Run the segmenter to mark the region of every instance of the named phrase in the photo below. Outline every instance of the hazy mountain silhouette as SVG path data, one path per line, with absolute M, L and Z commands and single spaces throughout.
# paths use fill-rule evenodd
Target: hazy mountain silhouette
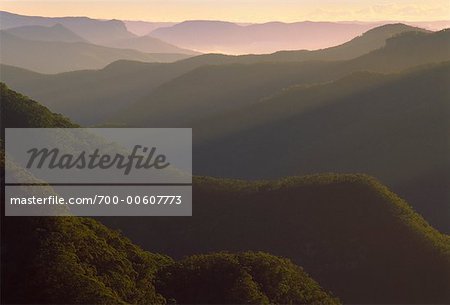
M 143 36 L 141 37 L 136 37 L 119 40 L 114 41 L 103 44 L 112 47 L 126 49 L 132 49 L 147 53 L 157 53 L 180 54 L 197 55 L 201 53 L 195 52 L 187 49 L 183 49 L 171 44 L 165 42 L 159 39 L 148 36 Z
M 271 101 L 274 94 L 292 85 L 309 85 L 314 83 L 327 82 L 356 71 L 365 70 L 383 72 L 395 72 L 408 66 L 450 60 L 450 54 L 447 49 L 450 39 L 450 30 L 431 34 L 408 32 L 389 40 L 386 47 L 354 59 L 340 62 L 273 63 L 246 65 L 207 66 L 196 69 L 155 89 L 151 95 L 120 114 L 126 124 L 133 126 L 164 127 L 194 127 L 196 173 L 216 176 L 254 178 L 279 177 L 288 175 L 331 171 L 350 172 L 364 172 L 376 176 L 407 198 L 426 218 L 441 230 L 449 232 L 448 182 L 437 183 L 437 181 L 449 181 L 450 177 L 442 174 L 442 169 L 449 168 L 448 128 L 437 122 L 447 123 L 445 101 L 449 99 L 447 86 L 448 78 L 448 65 L 411 74 L 405 74 L 405 79 L 382 86 L 377 90 L 369 88 L 362 94 L 358 82 L 365 83 L 365 78 L 354 77 L 347 80 L 346 95 L 341 99 L 341 81 L 335 90 L 325 96 L 337 103 L 307 120 L 302 116 L 250 128 L 246 124 L 257 118 L 262 108 L 264 99 Z M 281 102 L 273 102 L 274 107 L 267 117 L 272 118 L 278 109 L 292 115 L 292 110 Z M 433 177 L 421 195 L 417 197 L 416 184 L 425 177 Z M 312 102 L 322 98 L 324 87 L 316 91 L 306 91 Z M 250 106 L 246 116 L 240 116 L 232 110 Z M 236 127 L 236 132 L 229 136 L 217 137 L 222 131 Z M 383 101 L 400 106 L 387 113 Z M 207 133 L 212 133 L 211 142 L 205 144 L 199 143 Z M 220 121 L 220 115 L 230 111 L 229 121 Z M 422 109 L 429 100 L 433 102 L 426 111 Z M 358 126 L 358 112 L 363 118 Z M 329 130 L 321 125 L 330 124 Z M 230 154 L 236 161 L 230 162 Z M 407 104 L 394 103 L 400 100 Z M 275 160 L 273 164 L 264 160 Z M 368 114 L 365 109 L 373 109 Z M 347 109 L 348 115 L 341 110 Z M 340 104 L 341 100 L 349 102 Z M 278 147 L 286 147 L 286 151 Z
M 292 23 L 272 22 L 260 24 L 238 24 L 220 21 L 186 21 L 181 23 L 108 20 L 98 20 L 85 17 L 45 17 L 20 15 L 0 10 L 0 29 L 4 29 L 31 25 L 50 26 L 61 24 L 75 33 L 93 43 L 103 45 L 117 43 L 148 34 L 174 45 L 187 49 L 203 52 L 229 52 L 233 54 L 256 53 L 270 53 L 281 50 L 310 49 L 319 49 L 341 44 L 357 36 L 370 29 L 390 22 L 369 23 L 365 22 L 300 22 Z M 431 22 L 407 22 L 407 24 L 433 30 L 440 30 L 449 26 L 449 21 L 433 21 Z M 140 46 L 143 42 L 132 42 Z M 170 40 L 163 39 L 167 36 Z M 179 41 L 186 44 L 178 44 Z
M 152 31 L 158 28 L 163 27 L 167 27 L 172 26 L 176 24 L 176 22 L 155 22 L 139 21 L 127 20 L 123 20 L 126 26 L 128 31 L 134 34 L 139 36 L 143 36 L 147 35 Z
M 23 39 L 41 41 L 48 41 L 71 42 L 86 42 L 86 40 L 60 24 L 57 24 L 49 27 L 43 26 L 25 26 L 14 28 L 9 29 L 4 31 L 6 32 Z
M 30 40 L 45 41 L 74 42 L 87 42 L 85 39 L 66 28 L 60 24 L 55 24 L 57 25 L 47 27 L 43 26 L 25 26 L 3 30 L 9 33 L 21 38 Z M 135 37 L 116 40 L 102 44 L 102 45 L 116 48 L 137 50 L 146 53 L 155 53 L 182 54 L 197 55 L 200 53 L 189 50 L 180 48 L 173 45 L 166 43 L 159 39 L 148 36 L 141 37 Z
M 307 50 L 279 51 L 271 54 L 255 55 L 249 55 L 229 56 L 218 54 L 207 54 L 202 57 L 195 57 L 190 59 L 190 61 L 204 61 L 208 58 L 208 64 L 220 64 L 241 63 L 246 64 L 266 61 L 269 62 L 288 62 L 295 61 L 318 60 L 324 61 L 337 60 L 345 60 L 354 58 L 370 52 L 371 51 L 384 47 L 387 39 L 402 33 L 410 31 L 430 32 L 420 28 L 408 26 L 404 24 L 399 23 L 397 24 L 389 24 L 380 26 L 370 30 L 357 37 L 340 45 L 323 49 L 311 51 Z
M 193 121 L 234 109 L 247 105 L 258 103 L 261 99 L 269 96 L 284 88 L 294 85 L 309 84 L 334 80 L 345 75 L 356 71 L 365 70 L 377 72 L 396 72 L 412 66 L 429 63 L 450 60 L 450 53 L 447 48 L 450 43 L 450 31 L 441 31 L 434 33 L 407 32 L 388 39 L 386 46 L 356 58 L 345 61 L 270 62 L 245 65 L 241 64 L 215 65 L 202 66 L 186 73 L 181 76 L 158 87 L 147 97 L 138 102 L 125 111 L 121 111 L 116 120 L 120 123 L 124 123 L 135 126 L 153 126 L 157 127 L 166 126 L 184 126 L 189 127 Z
M 450 28 L 450 20 L 440 20 L 436 21 L 432 21 L 414 22 L 404 22 L 410 25 L 419 27 L 434 31 L 437 31 L 442 30 L 448 28 Z
M 110 118 L 114 113 L 133 103 L 150 95 L 152 90 L 165 83 L 187 72 L 204 65 L 213 65 L 237 63 L 247 63 L 303 61 L 308 59 L 323 60 L 330 60 L 343 57 L 347 58 L 360 56 L 365 53 L 384 46 L 386 39 L 401 32 L 416 29 L 401 25 L 387 25 L 373 30 L 341 46 L 319 51 L 302 51 L 280 52 L 269 55 L 253 56 L 231 56 L 212 54 L 198 56 L 174 63 L 168 64 L 153 64 L 124 61 L 114 63 L 102 70 L 96 71 L 80 71 L 51 76 L 39 75 L 11 67 L 2 67 L 3 72 L 0 77 L 14 88 L 44 102 L 51 108 L 64 113 L 84 124 L 97 124 Z M 280 86 L 296 84 L 288 78 L 290 74 L 303 75 L 300 81 L 305 82 L 321 81 L 328 78 L 326 73 L 327 65 L 323 64 L 287 64 L 265 64 L 266 74 L 270 74 L 269 68 L 279 66 L 280 73 L 272 76 L 275 80 L 279 75 L 290 73 Z M 306 65 L 310 66 L 307 71 L 314 70 L 315 65 L 324 71 L 322 78 L 312 77 L 308 80 L 307 73 L 303 73 L 300 68 Z M 211 72 L 222 69 L 233 70 L 237 67 L 202 68 Z M 257 76 L 251 76 L 251 81 L 259 82 L 263 73 L 257 71 Z M 208 84 L 208 75 L 200 75 L 198 86 L 202 86 L 203 78 L 207 78 L 204 84 Z M 95 82 L 97 86 L 92 86 L 86 81 Z M 241 70 L 250 70 L 245 66 L 241 66 Z M 191 98 L 195 98 L 201 93 L 195 93 Z M 335 75 L 330 75 L 331 79 L 335 79 Z M 250 80 L 244 80 L 242 86 Z M 227 82 L 234 80 L 234 76 Z M 97 110 L 102 107 L 101 113 Z
M 47 26 L 53 26 L 57 24 L 61 24 L 75 33 L 93 43 L 101 44 L 106 42 L 135 37 L 135 35 L 127 31 L 125 24 L 121 21 L 117 20 L 98 20 L 85 17 L 62 17 L 58 18 L 20 15 L 11 13 L 4 11 L 0 11 L 1 29 L 32 25 Z
M 376 24 L 349 24 L 325 22 L 303 22 L 291 23 L 271 22 L 262 24 L 240 25 L 234 23 L 219 21 L 186 21 L 169 27 L 158 28 L 150 33 L 150 35 L 179 46 L 203 52 L 214 52 L 234 54 L 259 53 L 269 53 L 281 50 L 304 49 L 319 49 L 341 44 L 376 26 Z
M 52 75 L 44 75 L 15 67 L 2 65 L 0 78 L 13 88 L 23 92 L 32 97 L 42 101 L 47 97 L 49 102 L 45 102 L 46 106 L 56 110 L 56 108 L 65 109 L 72 113 L 72 118 L 79 118 L 83 124 L 97 124 L 109 118 L 121 109 L 148 95 L 150 91 L 165 82 L 195 68 L 198 64 L 183 61 L 169 64 L 147 63 L 132 61 L 117 61 L 100 70 L 84 71 L 78 71 Z M 88 85 L 95 82 L 96 86 Z
M 272 59 L 275 61 L 320 60 L 343 60 L 350 59 L 368 53 L 385 45 L 387 39 L 404 32 L 412 31 L 427 32 L 426 30 L 420 28 L 408 26 L 404 24 L 399 23 L 397 24 L 389 24 L 377 27 L 366 32 L 360 36 L 354 38 L 347 42 L 337 46 L 315 51 L 282 51 L 272 54 Z
M 83 42 L 40 41 L 23 39 L 13 35 L 6 31 L 0 31 L 2 43 L 2 51 L 0 55 L 0 63 L 16 66 L 42 73 L 56 73 L 76 70 L 91 69 L 100 69 L 111 63 L 120 59 L 136 60 L 148 62 L 162 62 L 173 61 L 187 57 L 189 55 L 177 54 L 150 54 L 132 50 L 110 48 Z

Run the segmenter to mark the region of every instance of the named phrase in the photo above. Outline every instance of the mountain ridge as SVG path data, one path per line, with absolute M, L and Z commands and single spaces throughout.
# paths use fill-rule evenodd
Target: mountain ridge
M 234 23 L 223 21 L 184 21 L 171 27 L 159 28 L 152 31 L 149 35 L 156 37 L 173 44 L 207 53 L 216 52 L 232 54 L 255 53 L 268 53 L 284 49 L 316 49 L 339 44 L 351 39 L 374 26 L 370 25 L 310 22 L 253 24 L 242 26 Z M 321 40 L 316 39 L 320 36 Z
M 23 39 L 42 41 L 49 41 L 72 42 L 87 42 L 85 39 L 60 24 L 56 24 L 48 27 L 44 26 L 36 26 L 30 25 L 12 28 L 5 30 L 6 32 Z
M 164 61 L 172 61 L 187 57 L 190 55 L 178 54 L 150 54 L 128 49 L 117 49 L 84 42 L 41 41 L 24 39 L 11 34 L 3 29 L 0 33 L 2 41 L 2 52 L 0 58 L 0 62 L 4 64 L 20 67 L 34 71 L 48 74 L 87 69 L 102 68 L 114 61 L 121 59 L 130 59 L 155 62 Z
M 236 63 L 248 64 L 279 61 L 290 69 L 289 61 L 293 59 L 304 60 L 304 54 L 310 54 L 310 52 L 298 51 L 298 55 L 294 52 L 291 58 L 280 59 L 280 55 L 250 56 L 231 56 L 211 54 L 197 56 L 170 64 L 157 64 L 122 61 L 112 63 L 103 69 L 96 71 L 75 72 L 50 77 L 43 75 L 32 81 L 28 79 L 28 73 L 11 68 L 3 67 L 3 72 L 0 77 L 12 87 L 46 103 L 49 107 L 72 117 L 83 124 L 98 124 L 109 120 L 115 112 L 119 112 L 132 103 L 136 102 L 148 96 L 159 86 L 195 69 L 205 65 L 220 65 Z M 75 104 L 86 100 L 86 107 L 93 106 L 96 110 L 107 102 L 109 110 L 101 117 L 95 112 Z M 84 79 L 89 79 L 99 85 L 94 88 L 86 85 Z M 399 25 L 386 27 L 402 32 L 406 28 Z M 355 47 L 354 56 L 360 56 L 363 49 Z M 73 89 L 78 93 L 76 97 L 67 94 L 67 90 Z M 384 46 L 384 41 L 380 40 L 380 44 L 373 47 L 380 47 Z M 391 37 L 389 32 L 384 39 Z M 312 52 L 321 55 L 322 51 Z M 295 65 L 302 65 L 297 62 Z M 130 81 L 131 77 L 134 81 Z
M 297 84 L 310 84 L 330 81 L 360 70 L 366 70 L 374 72 L 397 72 L 417 65 L 450 60 L 450 53 L 447 48 L 450 43 L 450 30 L 430 33 L 412 32 L 404 32 L 389 39 L 385 46 L 355 58 L 343 61 L 270 62 L 262 62 L 247 64 L 240 64 L 205 65 L 194 69 L 156 88 L 149 96 L 121 111 L 112 121 L 137 126 L 144 126 L 149 122 L 154 126 L 189 126 L 190 122 L 239 107 L 257 103 L 261 99 L 282 89 Z M 188 110 L 195 106 L 196 112 Z M 195 57 L 186 61 L 196 61 Z M 413 46 L 415 51 L 409 51 Z
M 66 27 L 75 33 L 92 43 L 101 44 L 110 40 L 114 40 L 134 37 L 135 35 L 127 31 L 125 24 L 121 21 L 117 20 L 99 20 L 86 17 L 52 17 L 28 16 L 16 14 L 4 11 L 0 11 L 0 18 L 2 21 L 0 25 L 2 30 L 15 27 L 29 25 L 52 26 L 59 23 Z

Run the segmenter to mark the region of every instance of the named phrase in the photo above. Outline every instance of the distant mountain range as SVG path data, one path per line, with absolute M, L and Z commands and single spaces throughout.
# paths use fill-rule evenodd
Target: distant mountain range
M 450 112 L 450 30 L 431 31 L 405 24 L 339 23 L 304 22 L 294 23 L 239 24 L 216 21 L 189 21 L 175 24 L 92 19 L 83 17 L 52 18 L 23 16 L 0 11 L 1 65 L 0 88 L 2 127 L 29 128 L 76 128 L 82 126 L 117 127 L 188 127 L 193 129 L 193 216 L 189 217 L 20 217 L 2 217 L 2 261 L 2 304 L 305 304 L 450 304 L 450 235 Z M 196 54 L 204 50 L 237 53 L 278 51 L 262 55 Z M 5 170 L 4 149 L 0 149 L 0 170 Z M 19 175 L 30 175 L 24 168 L 16 168 Z M 79 150 L 80 145 L 67 140 L 66 144 Z
M 130 49 L 120 49 L 107 47 L 93 44 L 86 42 L 76 42 L 52 41 L 53 37 L 64 31 L 62 26 L 57 26 L 57 30 L 55 26 L 47 28 L 39 27 L 33 38 L 33 33 L 36 28 L 32 27 L 21 28 L 14 30 L 4 30 L 0 31 L 0 38 L 2 42 L 2 47 L 0 58 L 0 63 L 16 66 L 43 73 L 57 73 L 77 70 L 94 69 L 99 69 L 104 67 L 112 62 L 125 59 L 149 62 L 167 62 L 174 61 L 188 57 L 190 55 L 178 54 L 155 54 L 145 53 Z M 43 40 L 31 40 L 21 38 L 10 33 L 11 32 L 19 32 L 19 36 Z M 47 32 L 42 29 L 49 29 Z
M 56 24 L 52 26 L 29 25 L 18 27 L 12 28 L 4 31 L 25 40 L 44 41 L 70 42 L 86 42 L 88 41 L 60 24 Z
M 331 81 L 357 71 L 368 71 L 388 73 L 397 72 L 417 65 L 450 60 L 450 54 L 447 48 L 450 42 L 450 31 L 443 31 L 432 33 L 417 32 L 413 30 L 388 39 L 386 45 L 363 55 L 345 61 L 319 61 L 317 56 L 315 61 L 278 62 L 272 61 L 264 61 L 248 64 L 237 64 L 203 65 L 165 83 L 151 92 L 147 97 L 134 104 L 127 110 L 121 110 L 116 121 L 136 126 L 175 127 L 189 126 L 197 120 L 251 104 L 259 104 L 260 100 L 268 97 L 292 85 L 304 85 Z M 197 57 L 186 61 L 197 61 Z M 230 61 L 235 58 L 227 57 Z
M 151 31 L 150 35 L 179 46 L 207 53 L 244 54 L 253 53 L 258 54 L 275 52 L 281 50 L 299 50 L 304 49 L 313 50 L 326 48 L 344 43 L 370 29 L 385 24 L 389 24 L 394 22 L 376 22 L 372 23 L 362 22 L 300 22 L 292 23 L 272 22 L 260 24 L 239 25 L 234 23 L 218 21 L 186 21 L 169 27 L 161 27 Z M 407 23 L 408 25 L 440 30 L 450 26 L 450 21 L 429 23 Z
M 171 64 L 151 64 L 123 61 L 114 63 L 100 71 L 81 71 L 52 76 L 46 76 L 37 74 L 11 67 L 2 67 L 3 72 L 0 77 L 13 88 L 44 102 L 49 107 L 54 110 L 65 114 L 83 124 L 98 124 L 110 120 L 116 112 L 120 112 L 131 104 L 146 99 L 143 103 L 150 105 L 152 91 L 164 83 L 168 83 L 164 88 L 171 86 L 168 82 L 188 72 L 195 73 L 194 69 L 207 65 L 244 64 L 257 64 L 254 69 L 264 63 L 267 68 L 279 65 L 279 69 L 288 68 L 281 73 L 286 74 L 285 80 L 279 84 L 277 88 L 297 83 L 295 78 L 291 78 L 291 73 L 303 75 L 305 81 L 314 81 L 308 79 L 307 72 L 298 69 L 303 65 L 311 66 L 313 70 L 316 65 L 326 70 L 329 64 L 323 63 L 302 64 L 307 60 L 316 60 L 329 61 L 355 58 L 385 46 L 386 40 L 394 35 L 409 31 L 423 31 L 423 30 L 399 24 L 380 26 L 342 45 L 318 51 L 301 51 L 279 52 L 267 55 L 249 56 L 230 56 L 209 54 L 194 57 Z M 221 67 L 201 68 L 213 71 L 223 69 L 229 69 L 239 77 L 239 69 L 248 70 L 246 66 Z M 209 74 L 203 74 L 198 80 L 198 87 L 204 87 L 209 81 Z M 249 80 L 258 83 L 262 78 L 258 75 L 243 80 L 241 86 L 246 87 Z M 183 104 L 184 99 L 201 99 L 200 91 L 195 95 L 188 95 L 176 101 Z M 223 98 L 227 98 L 228 87 L 221 86 L 221 80 L 210 86 L 217 86 L 224 90 Z M 140 116 L 130 115 L 136 125 Z M 270 93 L 270 87 L 257 94 Z M 237 77 L 233 77 L 227 81 L 242 81 Z M 95 82 L 95 87 L 89 85 L 86 81 Z M 281 75 L 275 74 L 269 77 L 276 79 Z M 67 90 L 78 93 L 67 95 Z M 145 111 L 141 116 L 152 116 Z M 102 112 L 95 111 L 100 108 L 104 108 Z M 118 120 L 122 121 L 128 112 Z M 268 64 L 272 62 L 278 62 L 281 64 Z M 297 65 L 290 65 L 293 60 Z M 189 73 L 183 78 L 190 78 Z M 188 112 L 185 118 L 190 117 Z M 158 119 L 155 123 L 162 120 Z M 164 89 L 160 88 L 158 92 Z
M 136 50 L 147 53 L 156 53 L 175 54 L 194 55 L 198 55 L 201 53 L 186 49 L 180 48 L 176 46 L 165 42 L 159 39 L 153 37 L 147 36 L 143 36 L 141 37 L 136 37 L 124 39 L 106 43 L 104 45 L 116 48 L 125 49 L 131 49 Z
M 129 31 L 134 34 L 139 36 L 143 36 L 147 35 L 152 31 L 158 28 L 163 27 L 169 27 L 174 25 L 178 23 L 174 22 L 157 22 L 135 21 L 125 20 L 122 22 L 124 22 L 128 30 Z
M 154 38 L 158 38 L 172 47 L 166 53 L 193 54 L 191 50 L 197 52 L 208 53 L 244 54 L 253 53 L 257 54 L 270 53 L 282 50 L 320 49 L 338 45 L 348 41 L 372 28 L 385 24 L 394 23 L 389 21 L 377 22 L 312 22 L 308 21 L 291 23 L 275 22 L 256 24 L 242 24 L 220 21 L 199 20 L 180 22 L 155 22 L 108 20 L 99 20 L 83 17 L 63 17 L 57 18 L 33 16 L 26 16 L 0 11 L 1 29 L 33 25 L 44 26 L 52 26 L 60 24 L 92 43 L 106 46 L 131 48 L 139 51 L 151 53 L 160 53 L 164 48 L 157 49 L 160 43 L 156 42 Z M 433 30 L 440 30 L 450 26 L 450 21 L 433 21 L 431 22 L 410 22 L 406 24 Z M 174 45 L 180 49 L 173 49 Z
M 135 60 L 149 62 L 170 62 L 200 54 L 190 50 L 184 49 L 149 36 L 140 37 L 128 31 L 123 21 L 113 20 L 109 21 L 97 20 L 84 17 L 71 17 L 55 18 L 24 16 L 0 11 L 1 22 L 0 26 L 3 44 L 2 53 L 0 57 L 2 64 L 9 64 L 44 73 L 55 73 L 87 69 L 99 69 L 116 60 Z
M 99 44 L 116 40 L 130 38 L 136 36 L 127 31 L 125 24 L 121 21 L 117 20 L 98 20 L 85 17 L 64 17 L 58 18 L 34 16 L 27 16 L 15 14 L 3 11 L 0 11 L 1 29 L 6 29 L 24 26 L 35 25 L 48 27 L 60 24 L 92 43 Z
M 207 53 L 243 54 L 250 53 L 269 53 L 281 50 L 318 49 L 337 45 L 345 42 L 376 26 L 372 24 L 345 24 L 326 22 L 301 22 L 288 24 L 279 22 L 273 22 L 262 24 L 255 24 L 243 26 L 234 23 L 219 21 L 186 21 L 170 27 L 156 29 L 149 34 L 173 44 Z

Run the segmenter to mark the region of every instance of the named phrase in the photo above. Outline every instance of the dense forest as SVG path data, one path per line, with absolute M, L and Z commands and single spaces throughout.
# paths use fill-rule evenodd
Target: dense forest
M 2 41 L 8 44 L 8 57 L 25 60 L 0 63 L 1 140 L 0 165 L 3 187 L 6 170 L 9 175 L 24 175 L 33 180 L 32 174 L 4 157 L 4 128 L 155 127 L 187 127 L 193 129 L 193 215 L 189 217 L 4 217 L 6 202 L 2 202 L 1 236 L 2 304 L 342 304 L 450 304 L 450 209 L 449 205 L 450 165 L 450 88 L 450 30 L 430 31 L 402 24 L 393 24 L 376 27 L 340 45 L 316 50 L 281 51 L 272 54 L 235 56 L 218 54 L 201 55 L 151 37 L 135 37 L 118 21 L 59 19 L 64 25 L 53 25 L 53 18 L 32 17 L 36 24 L 25 26 L 23 16 L 2 14 L 19 27 L 0 31 Z M 75 48 L 63 56 L 88 58 L 81 65 L 98 69 L 70 71 L 60 63 L 53 67 L 44 62 L 36 62 L 30 54 L 39 50 L 39 56 L 49 59 L 71 46 Z M 138 49 L 150 47 L 181 52 L 159 56 Z M 72 150 L 76 142 L 69 136 L 59 143 Z M 56 193 L 49 184 L 37 191 Z M 118 40 L 102 41 L 106 34 L 115 36 Z M 113 46 L 129 45 L 133 50 L 117 49 Z M 99 32 L 86 30 L 91 22 Z M 34 64 L 45 71 L 33 72 Z M 92 144 L 84 138 L 80 146 Z M 45 52 L 52 45 L 52 53 Z
M 442 302 L 449 300 L 450 248 L 449 237 L 440 233 L 431 227 L 402 200 L 374 179 L 363 175 L 328 175 L 285 178 L 279 181 L 255 182 L 198 177 L 194 178 L 194 216 L 174 219 L 169 217 L 155 218 L 97 218 L 112 228 L 119 229 L 150 252 L 144 251 L 120 234 L 92 219 L 72 217 L 6 217 L 2 223 L 5 241 L 3 252 L 7 288 L 6 301 L 14 303 L 26 303 L 38 301 L 56 303 L 160 303 L 167 302 L 194 303 L 280 303 L 335 304 L 338 297 L 347 302 L 363 302 L 369 299 L 380 303 L 385 301 L 416 303 L 429 301 Z M 40 104 L 2 86 L 2 111 L 15 120 L 5 122 L 15 127 L 61 127 L 76 126 L 67 119 L 51 112 Z M 323 285 L 323 289 L 294 263 L 301 265 Z M 286 259 L 258 251 L 273 253 Z M 196 255 L 200 252 L 213 254 Z
M 178 303 L 221 304 L 225 303 L 280 304 L 339 304 L 338 299 L 327 292 L 302 269 L 287 259 L 260 252 L 246 252 L 235 254 L 225 252 L 191 256 L 179 261 L 174 260 L 168 256 L 144 251 L 118 232 L 107 228 L 94 219 L 78 217 L 2 217 L 2 297 L 2 303 L 26 304 L 35 303 L 70 304 L 155 304 Z M 2 114 L 8 113 L 7 119 L 2 127 L 40 128 L 51 127 L 77 127 L 67 119 L 54 112 L 1 84 Z M 4 156 L 2 152 L 0 166 L 4 172 Z

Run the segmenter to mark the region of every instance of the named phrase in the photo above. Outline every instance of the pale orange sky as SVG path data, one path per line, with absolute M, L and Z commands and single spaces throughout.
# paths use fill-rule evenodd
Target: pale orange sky
M 281 21 L 289 22 L 307 20 L 320 21 L 339 21 L 348 20 L 373 21 L 388 20 L 419 21 L 450 20 L 450 0 L 412 1 L 399 0 L 395 1 L 373 0 L 344 0 L 340 1 L 326 0 L 209 0 L 132 0 L 128 1 L 118 0 L 103 0 L 91 1 L 87 0 L 69 1 L 47 0 L 48 1 L 0 0 L 0 9 L 20 14 L 47 16 L 86 16 L 94 18 L 157 21 L 178 21 L 198 19 L 213 20 L 225 20 L 239 22 L 252 22 Z

